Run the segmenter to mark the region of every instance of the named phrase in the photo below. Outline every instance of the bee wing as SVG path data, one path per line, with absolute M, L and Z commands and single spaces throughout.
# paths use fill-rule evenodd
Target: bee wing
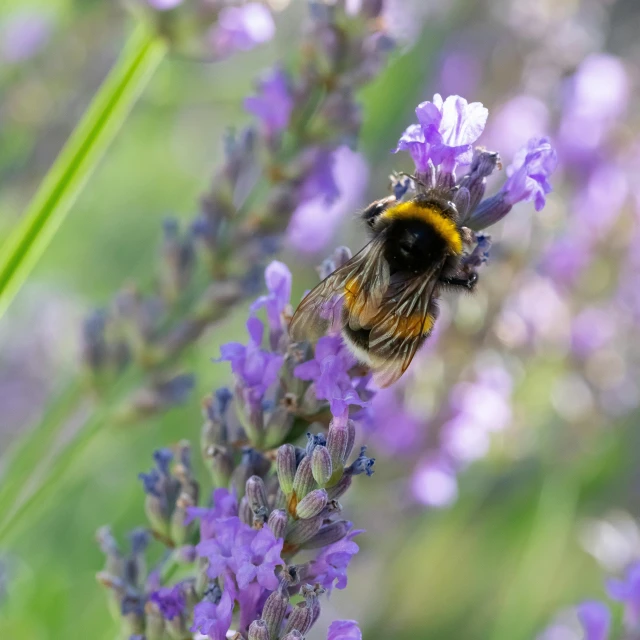
M 371 358 L 374 382 L 381 387 L 388 387 L 400 378 L 408 367 L 417 351 L 431 331 L 435 318 L 435 305 L 431 305 L 432 295 L 442 267 L 439 263 L 427 274 L 408 278 L 396 286 L 392 285 L 384 299 L 369 336 L 369 353 Z
M 289 326 L 289 333 L 293 341 L 311 340 L 315 341 L 326 334 L 331 324 L 338 321 L 343 305 L 347 311 L 347 322 L 358 329 L 369 318 L 373 318 L 377 312 L 389 285 L 389 267 L 384 255 L 384 239 L 379 235 L 345 264 L 329 276 L 308 293 L 298 306 Z

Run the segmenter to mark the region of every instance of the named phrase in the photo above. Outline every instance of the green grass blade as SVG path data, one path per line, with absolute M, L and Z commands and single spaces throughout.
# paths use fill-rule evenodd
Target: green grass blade
M 103 83 L 84 116 L 72 134 L 44 179 L 22 218 L 0 248 L 0 318 L 2 316 L 61 225 L 67 213 L 123 123 L 135 102 L 166 53 L 164 42 L 141 26 L 136 29 L 123 50 L 120 58 Z

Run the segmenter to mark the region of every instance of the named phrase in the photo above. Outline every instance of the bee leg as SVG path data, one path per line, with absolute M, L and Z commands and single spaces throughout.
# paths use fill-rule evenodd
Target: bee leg
M 473 290 L 478 280 L 478 275 L 475 271 L 471 271 L 466 277 L 459 277 L 460 273 L 455 277 L 444 277 L 439 280 L 439 282 L 447 287 L 460 287 L 469 290 Z

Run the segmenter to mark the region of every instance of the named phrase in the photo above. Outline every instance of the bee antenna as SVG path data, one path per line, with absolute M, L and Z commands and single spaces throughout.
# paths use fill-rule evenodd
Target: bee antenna
M 399 172 L 398 175 L 403 176 L 410 178 L 413 182 L 422 186 L 426 188 L 427 186 L 425 183 L 414 175 L 406 172 Z

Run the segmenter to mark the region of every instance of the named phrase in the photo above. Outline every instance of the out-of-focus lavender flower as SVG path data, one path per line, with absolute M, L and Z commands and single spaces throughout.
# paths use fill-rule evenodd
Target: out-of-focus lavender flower
M 171 620 L 183 614 L 186 604 L 186 598 L 179 584 L 171 588 L 162 588 L 150 594 L 150 600 L 157 605 L 163 617 L 167 620 Z
M 275 33 L 275 26 L 270 12 L 264 5 L 256 2 L 251 2 L 241 6 L 228 6 L 222 9 L 218 18 L 218 22 L 213 28 L 210 34 L 209 39 L 215 55 L 219 58 L 224 58 L 238 51 L 246 51 L 272 39 Z
M 355 366 L 356 361 L 344 343 L 340 336 L 324 336 L 318 342 L 315 349 L 314 358 L 296 367 L 293 374 L 302 380 L 314 381 L 316 396 L 329 402 L 331 413 L 337 417 L 346 417 L 350 405 L 365 406 L 367 401 L 361 400 L 348 373 L 351 368 Z
M 475 93 L 482 78 L 482 61 L 479 57 L 477 48 L 472 46 L 462 49 L 451 49 L 443 52 L 438 75 L 437 85 L 444 94 L 470 95 Z M 498 144 L 493 146 L 502 149 Z
M 427 506 L 438 508 L 450 506 L 458 499 L 458 486 L 456 472 L 451 463 L 444 456 L 429 456 L 419 462 L 414 471 L 411 482 L 412 493 L 416 500 Z
M 160 11 L 167 11 L 175 8 L 182 4 L 184 0 L 146 0 L 147 4 L 154 9 Z
M 288 126 L 293 106 L 293 100 L 289 83 L 289 77 L 283 69 L 278 67 L 273 70 L 266 76 L 260 80 L 258 87 L 258 95 L 246 98 L 244 102 L 245 109 L 257 117 L 267 137 L 270 138 L 282 132 Z
M 518 280 L 518 286 L 514 288 L 514 293 L 504 302 L 502 310 L 496 321 L 496 332 L 502 341 L 514 347 L 528 344 L 547 345 L 562 350 L 569 346 L 571 323 L 570 309 L 565 298 L 553 280 L 528 273 L 523 273 Z
M 333 588 L 344 589 L 347 585 L 347 570 L 353 556 L 358 553 L 359 549 L 358 545 L 352 539 L 364 531 L 362 530 L 352 530 L 341 540 L 330 545 L 324 549 L 312 563 L 309 569 L 310 575 L 314 581 L 320 583 L 329 593 Z
M 584 631 L 584 640 L 607 640 L 611 623 L 611 614 L 609 608 L 601 602 L 595 601 L 587 601 L 578 606 L 577 610 L 577 614 Z
M 338 620 L 331 623 L 328 630 L 327 640 L 362 640 L 362 634 L 357 622 L 353 620 Z
M 16 63 L 32 57 L 38 53 L 47 43 L 50 37 L 53 25 L 50 19 L 43 13 L 21 11 L 9 15 L 7 19 L 0 24 L 0 58 L 9 63 Z
M 252 317 L 247 322 L 247 328 L 249 335 L 249 340 L 246 346 L 240 343 L 227 343 L 221 346 L 221 358 L 217 361 L 230 361 L 233 372 L 241 383 L 243 387 L 257 397 L 262 397 L 270 385 L 275 382 L 283 361 L 283 356 L 261 349 L 264 330 L 264 325 L 259 319 Z
M 361 155 L 342 145 L 333 154 L 332 174 L 337 196 L 330 204 L 326 202 L 326 190 L 318 192 L 318 184 L 315 188 L 317 195 L 303 202 L 294 213 L 287 232 L 287 240 L 296 250 L 308 254 L 318 253 L 326 248 L 345 216 L 361 205 L 367 183 L 369 173 L 367 164 Z
M 540 268 L 542 272 L 550 277 L 557 283 L 567 285 L 572 285 L 584 271 L 592 259 L 592 243 L 586 234 L 577 234 L 573 227 L 570 232 L 555 239 L 543 254 L 540 263 Z
M 195 605 L 194 612 L 194 620 L 191 629 L 194 632 L 198 631 L 212 640 L 226 640 L 226 634 L 230 627 L 233 613 L 233 599 L 228 590 L 224 590 L 218 602 L 214 602 L 210 600 L 206 599 Z
M 607 593 L 611 599 L 624 603 L 624 609 L 625 623 L 631 629 L 637 629 L 640 624 L 640 563 L 635 563 L 629 566 L 623 579 L 610 579 L 607 583 Z
M 490 433 L 504 430 L 511 421 L 511 407 L 509 402 L 512 385 L 511 377 L 504 368 L 493 367 L 481 372 L 476 381 L 472 383 L 460 383 L 453 388 L 450 395 L 450 404 L 454 411 L 454 417 L 443 425 L 442 430 L 443 449 L 454 459 L 462 463 L 470 462 L 485 455 L 488 449 Z
M 414 453 L 424 439 L 425 433 L 425 421 L 417 415 L 413 415 L 405 405 L 396 387 L 389 389 L 383 389 L 377 392 L 371 401 L 370 411 L 372 416 L 371 425 L 373 437 L 377 444 L 377 449 L 386 455 L 393 456 L 400 454 L 409 454 Z
M 499 149 L 502 157 L 506 159 L 512 159 L 517 151 L 531 139 L 538 137 L 547 130 L 549 119 L 549 111 L 547 106 L 539 99 L 529 95 L 523 94 L 514 97 L 499 107 L 492 115 L 491 122 L 486 133 L 488 137 L 491 148 Z
M 606 53 L 599 53 L 588 56 L 580 65 L 576 73 L 569 82 L 562 121 L 559 128 L 558 142 L 562 150 L 562 158 L 583 164 L 599 154 L 604 140 L 611 128 L 624 113 L 627 107 L 630 89 L 628 75 L 623 63 L 618 57 Z
M 579 225 L 579 229 L 573 232 L 587 235 L 589 240 L 593 242 L 605 236 L 617 219 L 629 193 L 629 183 L 626 171 L 611 160 L 607 160 L 595 165 L 589 173 L 586 181 L 579 189 L 572 204 L 573 220 Z
M 419 125 L 411 125 L 401 137 L 396 151 L 405 150 L 410 153 L 416 165 L 416 170 L 422 174 L 428 171 L 430 160 L 435 166 L 442 165 L 445 172 L 453 172 L 458 164 L 470 164 L 472 159 L 472 145 L 483 132 L 489 112 L 480 102 L 470 103 L 460 96 L 448 96 L 444 102 L 440 94 L 435 94 L 432 102 L 427 101 L 420 104 L 416 109 Z
M 581 357 L 585 357 L 597 350 L 611 343 L 616 336 L 617 326 L 617 319 L 610 309 L 606 309 L 594 307 L 588 307 L 576 315 L 572 320 L 572 350 Z
M 285 312 L 291 314 L 290 304 L 292 275 L 288 268 L 284 263 L 277 261 L 272 261 L 265 270 L 265 278 L 268 294 L 260 297 L 251 305 L 250 309 L 253 313 L 264 306 L 266 313 L 267 321 L 270 331 L 270 342 L 273 349 L 277 348 L 278 341 L 286 327 Z

